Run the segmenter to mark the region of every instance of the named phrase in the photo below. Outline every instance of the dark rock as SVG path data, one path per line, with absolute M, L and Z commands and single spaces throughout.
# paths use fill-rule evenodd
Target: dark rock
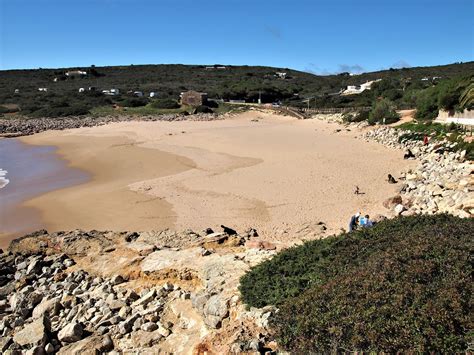
M 221 225 L 221 227 L 223 230 L 223 232 L 230 236 L 231 235 L 237 235 L 237 231 L 234 230 L 234 229 L 227 227 L 223 225 Z
M 208 235 L 214 233 L 214 232 L 211 228 L 207 228 L 203 231 L 204 235 Z
M 105 335 L 102 341 L 102 345 L 100 350 L 103 352 L 108 352 L 114 349 L 114 344 L 110 336 L 109 335 Z

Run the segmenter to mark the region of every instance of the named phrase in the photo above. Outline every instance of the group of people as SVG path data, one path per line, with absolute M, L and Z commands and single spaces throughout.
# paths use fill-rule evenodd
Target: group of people
M 371 221 L 369 215 L 361 216 L 361 215 L 360 211 L 351 217 L 349 224 L 349 232 L 351 232 L 354 230 L 361 228 L 367 228 L 372 227 L 374 223 Z

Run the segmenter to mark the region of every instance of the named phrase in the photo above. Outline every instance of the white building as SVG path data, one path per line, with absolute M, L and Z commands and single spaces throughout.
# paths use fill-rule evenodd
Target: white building
M 366 90 L 370 90 L 373 83 L 380 81 L 382 79 L 376 79 L 378 80 L 368 81 L 360 85 L 350 85 L 340 94 L 343 95 L 348 95 L 359 94 Z
M 79 90 L 79 93 L 81 93 L 85 91 L 85 88 L 79 88 L 78 92 Z
M 150 98 L 156 97 L 157 95 L 157 93 L 155 92 L 150 92 L 149 95 Z
M 15 94 L 19 94 L 20 92 L 20 90 L 19 89 L 15 89 L 14 92 Z
M 102 93 L 106 95 L 114 96 L 119 95 L 120 92 L 119 89 L 109 89 L 105 90 L 102 90 Z
M 287 75 L 287 73 L 285 72 L 276 72 L 275 75 L 276 76 L 281 79 L 285 79 Z
M 70 71 L 65 73 L 65 75 L 69 77 L 78 76 L 86 76 L 87 74 L 87 72 L 85 71 L 75 70 L 77 71 Z
M 216 69 L 219 70 L 223 70 L 227 69 L 226 66 L 206 66 L 205 69 L 208 70 L 212 70 Z
M 38 91 L 42 92 L 46 92 L 49 90 L 46 88 L 38 88 Z
M 134 91 L 133 94 L 134 96 L 139 97 L 143 97 L 144 95 L 142 91 Z

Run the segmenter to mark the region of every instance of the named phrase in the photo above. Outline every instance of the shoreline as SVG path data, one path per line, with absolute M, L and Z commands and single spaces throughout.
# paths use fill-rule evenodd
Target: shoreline
M 84 138 L 74 136 L 74 130 L 70 130 L 72 134 L 58 137 L 56 133 L 49 132 L 21 138 L 27 144 L 39 145 L 48 142 L 58 147 L 58 154 L 67 161 L 69 167 L 86 171 L 91 175 L 91 179 L 86 183 L 49 192 L 26 201 L 23 206 L 39 211 L 44 228 L 51 231 L 70 230 L 78 228 L 112 230 L 151 229 L 152 225 L 149 221 L 159 217 L 164 228 L 171 228 L 175 218 L 170 204 L 163 200 L 136 193 L 128 189 L 127 185 L 139 177 L 146 176 L 153 178 L 181 172 L 193 166 L 192 162 L 180 157 L 154 149 L 140 148 L 131 140 L 121 137 L 110 137 L 97 139 L 89 138 L 85 145 Z
M 89 179 L 88 174 L 84 171 L 69 167 L 67 162 L 57 152 L 57 148 L 49 145 L 39 146 L 30 146 L 17 139 L 7 140 L 0 140 L 0 158 L 8 173 L 9 183 L 0 190 L 1 209 L 0 220 L 0 247 L 4 247 L 13 239 L 34 231 L 42 227 L 39 212 L 24 205 L 25 202 L 40 195 L 69 186 L 80 185 Z
M 82 169 L 93 175 L 92 181 L 84 184 L 54 191 L 27 201 L 24 205 L 40 212 L 44 227 L 51 232 L 78 228 L 88 230 L 157 230 L 169 228 L 201 230 L 208 227 L 217 228 L 222 224 L 244 229 L 256 228 L 262 236 L 284 243 L 321 236 L 321 221 L 328 227 L 327 233 L 335 233 L 346 226 L 348 217 L 358 211 L 370 214 L 387 213 L 382 206 L 383 200 L 394 194 L 396 187 L 385 182 L 387 172 L 397 174 L 412 163 L 403 160 L 401 152 L 393 151 L 376 143 L 368 143 L 357 138 L 359 131 L 337 130 L 343 126 L 316 120 L 301 120 L 260 112 L 247 112 L 231 119 L 208 122 L 125 122 L 90 128 L 46 132 L 21 138 L 26 143 L 36 145 L 56 145 L 60 155 L 69 162 L 70 167 Z M 359 185 L 364 195 L 353 196 L 354 185 Z

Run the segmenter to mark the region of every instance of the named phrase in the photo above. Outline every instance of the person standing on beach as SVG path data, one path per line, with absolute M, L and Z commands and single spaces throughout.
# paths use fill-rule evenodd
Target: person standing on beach
M 360 212 L 357 213 L 351 217 L 349 224 L 349 232 L 352 232 L 355 228 L 356 230 L 359 220 Z

